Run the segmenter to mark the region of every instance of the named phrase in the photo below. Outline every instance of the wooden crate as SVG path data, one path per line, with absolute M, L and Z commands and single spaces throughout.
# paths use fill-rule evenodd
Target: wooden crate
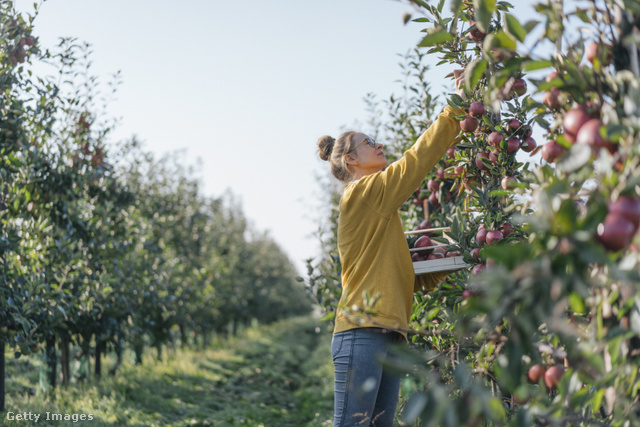
M 458 256 L 433 260 L 415 261 L 413 262 L 414 270 L 416 275 L 435 272 L 455 270 L 462 269 L 470 266 L 464 262 L 463 256 Z M 405 235 L 411 235 L 438 232 L 442 232 L 443 237 L 447 239 L 450 243 L 448 244 L 442 244 L 420 248 L 410 248 L 410 252 L 415 252 L 422 251 L 439 247 L 448 247 L 457 243 L 445 232 L 450 231 L 450 227 L 441 227 L 439 228 L 433 228 L 409 231 L 405 232 Z

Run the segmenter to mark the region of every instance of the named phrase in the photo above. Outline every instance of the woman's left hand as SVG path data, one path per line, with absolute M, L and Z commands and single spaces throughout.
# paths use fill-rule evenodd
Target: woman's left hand
M 460 69 L 458 70 L 454 70 L 454 76 L 455 80 L 456 92 L 458 95 L 464 99 L 466 99 L 466 94 L 464 90 L 465 81 L 465 71 L 464 69 Z

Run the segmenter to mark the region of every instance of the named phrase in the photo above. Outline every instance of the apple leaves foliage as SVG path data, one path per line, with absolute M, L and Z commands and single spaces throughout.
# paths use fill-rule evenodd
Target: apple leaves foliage
M 425 11 L 426 36 L 421 43 L 429 55 L 438 55 L 440 65 L 465 66 L 468 100 L 448 95 L 447 104 L 468 109 L 470 101 L 482 101 L 493 110 L 480 120 L 480 132 L 463 134 L 452 157 L 444 157 L 437 166 L 446 170 L 438 192 L 416 192 L 424 197 L 436 195 L 438 205 L 418 197 L 405 203 L 400 213 L 408 229 L 419 224 L 425 214 L 435 226 L 449 226 L 463 250 L 478 249 L 478 255 L 464 254 L 468 263 L 485 267 L 477 274 L 464 271 L 452 275 L 439 288 L 428 294 L 416 296 L 411 321 L 418 332 L 411 341 L 427 353 L 436 349 L 441 355 L 415 362 L 421 369 L 412 381 L 418 391 L 405 402 L 405 421 L 430 425 L 462 425 L 484 421 L 492 425 L 568 425 L 576 420 L 589 424 L 616 425 L 640 423 L 640 413 L 630 409 L 637 403 L 638 341 L 638 236 L 628 251 L 607 251 L 597 238 L 598 226 L 608 214 L 608 204 L 623 194 L 638 196 L 638 116 L 638 77 L 607 65 L 600 59 L 592 63 L 582 60 L 587 42 L 581 32 L 569 33 L 569 19 L 579 18 L 601 42 L 616 35 L 608 20 L 612 11 L 595 8 L 562 11 L 562 2 L 545 1 L 534 6 L 537 15 L 522 25 L 507 2 L 476 0 L 469 2 L 452 1 L 451 18 L 443 16 L 441 7 L 415 3 Z M 508 122 L 515 117 L 521 125 L 537 127 L 543 139 L 555 140 L 565 151 L 556 162 L 531 165 L 503 152 L 507 137 L 524 138 L 522 129 L 511 130 Z M 613 150 L 594 150 L 587 144 L 576 144 L 564 135 L 562 119 L 568 108 L 596 105 L 603 123 L 598 132 L 614 144 Z M 404 130 L 418 128 L 410 118 L 421 115 L 420 106 L 390 103 L 389 123 L 377 126 L 386 130 L 389 141 L 403 139 L 403 150 L 408 145 Z M 525 371 L 534 363 L 568 367 L 556 388 L 526 382 Z M 488 230 L 503 226 L 508 220 L 515 230 L 497 244 L 481 245 L 476 237 L 481 225 Z M 559 107 L 552 109 L 535 98 L 555 88 L 564 98 Z M 517 51 L 538 25 L 545 25 L 541 41 L 525 52 Z M 499 147 L 487 147 L 486 132 L 499 131 L 506 135 Z M 526 73 L 532 73 L 523 94 L 514 95 L 509 89 Z M 520 184 L 506 190 L 500 187 L 500 178 L 514 175 Z M 478 153 L 496 150 L 496 159 L 475 160 Z M 634 2 L 618 2 L 628 13 L 639 13 Z M 534 75 L 545 70 L 558 72 L 557 77 L 538 78 Z M 487 35 L 468 31 L 474 25 Z M 472 297 L 462 297 L 463 291 L 472 291 Z M 425 89 L 416 83 L 414 93 Z M 470 393 L 471 382 L 479 386 Z M 563 45 L 554 44 L 563 37 Z

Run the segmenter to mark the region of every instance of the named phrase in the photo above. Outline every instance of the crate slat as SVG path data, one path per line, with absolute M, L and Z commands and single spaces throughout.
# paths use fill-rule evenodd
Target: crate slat
M 421 234 L 430 232 L 449 231 L 450 231 L 450 227 L 439 227 L 437 228 L 420 229 L 416 230 L 406 231 L 403 233 L 406 235 Z
M 464 262 L 463 256 L 457 256 L 459 257 L 440 258 L 442 259 L 419 261 L 413 262 L 414 270 L 416 275 L 434 272 L 442 271 L 463 269 L 470 266 Z

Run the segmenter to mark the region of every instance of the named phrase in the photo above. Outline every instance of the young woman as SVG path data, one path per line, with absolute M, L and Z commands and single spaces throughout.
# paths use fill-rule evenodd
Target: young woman
M 339 205 L 338 246 L 342 269 L 342 295 L 337 312 L 331 348 L 335 371 L 334 414 L 334 427 L 371 425 L 376 427 L 392 426 L 399 395 L 400 378 L 384 370 L 381 361 L 385 359 L 392 344 L 405 339 L 411 311 L 413 293 L 420 289 L 432 290 L 447 276 L 445 272 L 415 276 L 411 258 L 398 210 L 416 189 L 453 143 L 460 130 L 458 121 L 451 116 L 464 113 L 447 105 L 437 119 L 402 157 L 388 166 L 382 145 L 360 132 L 345 132 L 336 139 L 329 136 L 322 136 L 317 142 L 320 157 L 330 162 L 332 174 L 346 185 Z M 365 291 L 371 296 L 380 295 L 373 316 L 356 319 L 347 310 L 355 306 L 363 307 Z M 463 97 L 464 72 L 455 71 L 456 91 Z

